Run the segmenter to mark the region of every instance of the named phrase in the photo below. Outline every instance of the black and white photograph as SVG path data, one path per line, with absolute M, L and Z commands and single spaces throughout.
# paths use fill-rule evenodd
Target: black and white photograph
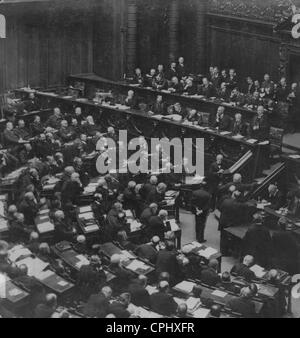
M 172 333 L 199 334 L 202 323 L 197 319 L 300 318 L 300 0 L 1 0 L 0 5 L 0 318 L 104 319 L 97 333 L 106 334 L 155 335 Z

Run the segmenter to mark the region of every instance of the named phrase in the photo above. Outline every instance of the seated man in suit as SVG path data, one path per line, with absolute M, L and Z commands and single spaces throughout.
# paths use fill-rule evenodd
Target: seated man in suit
M 34 111 L 38 111 L 39 110 L 39 106 L 38 101 L 33 92 L 29 93 L 28 99 L 24 101 L 24 112 L 26 113 Z
M 149 224 L 149 221 L 151 217 L 157 215 L 158 207 L 159 206 L 155 203 L 152 203 L 142 211 L 140 218 L 141 223 L 146 226 L 150 225 Z
M 158 252 L 156 248 L 160 241 L 160 239 L 158 236 L 154 236 L 151 240 L 151 242 L 142 244 L 138 246 L 135 250 L 136 255 L 146 260 L 147 260 L 153 264 L 155 264 Z
M 164 104 L 162 95 L 158 95 L 155 102 L 154 103 L 151 108 L 151 112 L 152 112 L 156 115 L 165 115 L 166 111 L 165 102 Z
M 212 127 L 216 128 L 220 131 L 230 131 L 231 129 L 231 121 L 230 117 L 225 114 L 225 107 L 221 106 L 219 106 L 215 118 L 212 123 Z
M 133 280 L 132 281 L 129 285 L 128 290 L 131 296 L 131 301 L 134 305 L 139 306 L 150 308 L 150 297 L 149 293 L 146 288 L 148 280 L 146 276 L 142 275 L 139 275 L 137 279 Z
M 23 119 L 19 119 L 21 120 L 18 120 L 18 124 L 14 131 L 17 136 L 21 139 L 24 140 L 28 140 L 30 138 L 30 134 L 26 127 L 25 126 L 25 121 Z
M 197 92 L 197 87 L 195 86 L 192 78 L 188 78 L 186 81 L 186 82 L 183 88 L 183 93 L 186 95 L 195 95 Z
M 227 87 L 225 82 L 222 82 L 220 86 L 220 88 L 218 88 L 217 93 L 217 97 L 222 100 L 227 102 L 228 101 L 230 96 L 230 92 Z
M 249 287 L 245 287 L 241 289 L 240 297 L 237 297 L 230 300 L 227 305 L 233 311 L 241 314 L 246 318 L 251 318 L 256 317 L 255 306 L 255 305 L 251 299 L 251 297 L 254 295 Z
M 57 307 L 57 296 L 54 294 L 47 294 L 45 303 L 38 304 L 35 309 L 35 318 L 51 318 L 52 314 L 54 313 Z
M 156 263 L 156 271 L 157 275 L 161 275 L 159 274 L 163 272 L 168 272 L 170 276 L 170 282 L 172 285 L 178 281 L 182 276 L 179 264 L 177 258 L 177 251 L 175 250 L 175 246 L 173 242 L 167 240 L 166 244 L 166 248 L 162 250 L 159 251 L 157 256 Z
M 167 220 L 168 216 L 168 212 L 165 210 L 160 210 L 158 214 L 150 217 L 148 223 L 148 225 L 145 230 L 148 238 L 152 238 L 153 236 L 157 236 L 162 240 L 164 240 L 164 235 L 166 231 L 167 233 L 167 229 L 165 226 L 165 221 Z
M 253 256 L 256 263 L 264 268 L 268 268 L 271 262 L 272 252 L 272 241 L 270 232 L 268 228 L 264 224 L 263 217 L 261 213 L 257 213 L 253 215 L 253 220 L 251 225 L 248 229 L 242 241 L 242 252 L 249 255 L 249 254 Z
M 135 94 L 133 90 L 129 90 L 126 98 L 125 99 L 124 104 L 132 109 L 137 109 L 137 100 L 135 96 Z
M 95 318 L 104 318 L 109 312 L 109 302 L 111 298 L 112 294 L 112 289 L 108 286 L 106 286 L 102 288 L 101 292 L 97 294 L 93 294 L 89 297 L 88 301 L 85 305 L 83 310 L 83 314 L 88 317 Z
M 121 264 L 121 259 L 120 255 L 116 254 L 113 254 L 110 259 L 110 263 L 109 268 L 113 274 L 115 274 L 117 278 L 117 282 L 113 284 L 115 284 L 116 290 L 118 290 L 118 292 L 122 290 L 123 291 L 127 290 L 128 288 L 129 283 L 135 278 L 135 274 L 132 272 L 124 268 Z
M 173 78 L 172 76 L 171 82 L 168 87 L 168 90 L 173 93 L 181 94 L 183 90 L 182 84 L 181 84 L 176 76 L 174 76 Z
M 205 76 L 202 81 L 203 82 L 201 86 L 199 88 L 199 94 L 205 96 L 207 98 L 213 97 L 216 93 L 215 94 L 215 90 L 213 86 L 208 80 Z
M 241 113 L 236 113 L 238 114 L 235 114 L 235 118 L 233 123 L 232 126 L 231 130 L 233 135 L 239 135 L 246 136 L 247 134 L 247 125 L 243 122 Z
M 53 111 L 53 115 L 51 115 L 48 119 L 45 124 L 46 127 L 50 127 L 57 130 L 59 129 L 61 121 L 62 121 L 62 115 L 60 110 L 57 106 Z
M 231 273 L 233 273 L 237 275 L 238 276 L 245 278 L 246 281 L 250 282 L 254 279 L 256 278 L 255 275 L 255 273 L 249 268 L 253 265 L 254 261 L 254 257 L 250 255 L 246 255 L 244 258 L 242 263 L 239 263 L 233 266 L 231 270 Z
M 152 294 L 150 297 L 151 308 L 153 311 L 163 315 L 166 316 L 174 315 L 176 312 L 178 307 L 172 296 L 168 293 L 169 291 L 169 283 L 166 281 L 160 281 L 158 285 L 158 292 Z
M 225 271 L 226 272 L 223 272 L 221 276 L 221 280 L 220 287 L 225 290 L 229 292 L 235 293 L 235 292 L 240 289 L 236 286 L 234 284 L 231 280 L 231 276 L 229 272 Z
M 152 70 L 151 68 L 149 74 L 146 74 L 144 81 L 144 86 L 147 87 L 151 87 L 153 86 L 153 82 L 156 75 L 156 71 L 153 67 Z
M 269 140 L 270 125 L 269 124 L 268 119 L 264 112 L 264 107 L 260 105 L 257 109 L 257 114 L 253 119 L 252 123 L 251 124 L 251 136 L 259 141 Z
M 144 79 L 140 68 L 136 68 L 135 71 L 135 72 L 132 83 L 135 84 L 139 84 L 137 85 L 143 86 L 144 82 Z
M 207 268 L 203 269 L 201 273 L 201 281 L 206 284 L 210 286 L 215 286 L 222 281 L 217 271 L 218 271 L 219 264 L 217 260 L 215 259 L 210 259 Z
M 166 79 L 170 82 L 173 77 L 177 77 L 178 79 L 178 74 L 176 68 L 176 62 L 171 62 L 170 67 L 167 71 L 166 74 Z

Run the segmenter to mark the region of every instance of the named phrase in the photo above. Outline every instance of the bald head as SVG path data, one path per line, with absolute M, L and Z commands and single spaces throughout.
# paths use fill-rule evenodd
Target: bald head
M 247 266 L 249 266 L 253 265 L 254 261 L 254 257 L 250 255 L 246 255 L 243 260 L 243 264 Z
M 188 307 L 187 309 L 187 304 L 183 303 L 181 303 L 180 305 L 179 303 L 177 310 L 178 316 L 185 316 L 187 313 Z
M 108 286 L 106 286 L 101 289 L 101 293 L 107 298 L 105 299 L 110 299 L 112 295 L 112 289 Z

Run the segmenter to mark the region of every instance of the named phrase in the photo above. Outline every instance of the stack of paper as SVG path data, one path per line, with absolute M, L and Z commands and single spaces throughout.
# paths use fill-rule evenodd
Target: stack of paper
M 192 292 L 193 288 L 196 284 L 196 283 L 188 281 L 182 281 L 173 288 L 177 290 L 188 294 Z
M 150 295 L 159 291 L 158 290 L 156 287 L 148 285 L 146 288 L 146 289 Z
M 83 207 L 79 207 L 79 210 L 80 214 L 92 211 L 92 210 L 91 206 L 81 206 Z
M 289 155 L 290 158 L 295 159 L 300 159 L 300 155 L 299 154 L 295 154 L 293 155 Z
M 49 232 L 54 231 L 55 228 L 53 223 L 49 222 L 45 222 L 43 223 L 37 224 L 37 229 L 40 234 L 46 233 Z
M 99 229 L 98 225 L 96 224 L 93 224 L 89 225 L 84 228 L 87 233 L 94 232 L 94 231 L 98 231 Z
M 205 248 L 207 249 L 201 249 L 198 251 L 198 255 L 199 255 L 207 259 L 210 259 L 210 257 L 218 252 L 216 249 L 209 247 Z
M 180 230 L 180 228 L 177 223 L 175 219 L 171 219 L 169 220 L 168 220 L 170 224 L 171 230 L 171 231 L 175 232 L 179 230 Z
M 42 210 L 41 210 L 37 213 L 40 215 L 45 215 L 49 214 L 50 210 L 49 212 L 49 209 L 44 209 Z
M 133 215 L 131 210 L 125 210 L 125 213 L 126 217 L 133 217 Z
M 10 261 L 15 262 L 21 257 L 30 256 L 32 255 L 32 252 L 28 249 L 22 246 L 17 246 L 19 247 L 14 247 L 8 251 L 8 256 L 10 260 Z
M 122 250 L 121 253 L 121 255 L 127 258 L 128 259 L 134 259 L 137 257 L 135 256 L 129 252 L 125 250 Z
M 205 318 L 209 315 L 210 311 L 209 309 L 204 308 L 201 308 L 197 309 L 197 310 L 193 312 L 193 317 L 196 318 Z
M 212 295 L 222 298 L 226 297 L 226 296 L 229 294 L 220 290 L 216 290 L 212 292 Z
M 144 262 L 134 259 L 136 260 L 133 260 L 130 264 L 126 266 L 126 268 L 132 271 L 142 270 L 146 271 L 148 268 L 148 267 Z
M 201 303 L 199 298 L 191 297 L 190 296 L 186 302 L 186 304 L 188 308 L 188 312 L 192 312 L 195 311 L 195 310 L 200 304 Z
M 131 223 L 130 221 L 130 231 L 133 232 L 140 230 L 140 229 L 142 225 L 141 223 L 135 220 L 134 219 Z
M 78 268 L 82 268 L 80 267 L 84 265 L 89 265 L 89 261 L 85 256 L 81 255 L 77 255 L 76 257 L 78 260 L 77 264 L 76 262 L 76 267 Z
M 90 220 L 95 218 L 93 212 L 85 212 L 87 213 L 79 214 L 79 218 L 82 219 L 86 220 Z
M 43 271 L 38 274 L 35 276 L 38 280 L 42 281 L 54 275 L 56 275 L 54 274 L 56 273 L 51 270 L 45 270 L 47 271 Z
M 8 224 L 7 220 L 1 219 L 0 220 L 0 232 L 8 231 L 9 230 L 8 225 Z
M 256 277 L 261 278 L 266 274 L 266 272 L 264 268 L 256 264 L 254 265 L 249 269 L 255 273 Z
M 255 139 L 248 139 L 247 142 L 251 144 L 253 144 L 257 142 L 257 140 Z

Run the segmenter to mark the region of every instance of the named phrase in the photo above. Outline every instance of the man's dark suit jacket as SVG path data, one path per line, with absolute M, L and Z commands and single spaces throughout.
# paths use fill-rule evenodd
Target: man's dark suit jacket
M 254 223 L 250 226 L 245 235 L 243 239 L 242 246 L 243 256 L 248 254 L 253 256 L 257 264 L 266 268 L 269 266 L 271 258 L 272 252 L 272 239 L 269 231 L 266 227 L 261 224 Z
M 177 309 L 177 303 L 176 303 L 171 295 L 161 292 L 156 292 L 158 293 L 153 293 L 150 297 L 151 308 L 153 311 L 166 316 L 169 316 L 176 313 Z
M 101 293 L 97 294 L 93 294 L 89 297 L 88 301 L 85 306 L 83 312 L 85 316 L 92 317 L 103 318 L 108 314 L 109 306 L 109 302 L 105 296 Z
M 201 275 L 201 281 L 206 284 L 212 286 L 216 286 L 221 281 L 220 277 L 214 269 L 208 267 L 207 269 L 202 270 Z
M 220 132 L 221 131 L 230 131 L 231 129 L 232 121 L 231 119 L 228 115 L 224 114 L 222 119 L 220 119 L 218 123 L 216 120 L 216 118 L 215 118 L 212 126 L 213 126 L 214 128 L 219 127 Z
M 145 231 L 148 237 L 151 238 L 154 236 L 159 236 L 162 241 L 164 238 L 164 234 L 166 230 L 165 226 L 162 220 L 159 216 L 151 216 L 149 219 L 148 225 Z
M 245 264 L 241 263 L 234 265 L 231 270 L 231 273 L 235 273 L 238 276 L 245 278 L 249 282 L 256 278 L 255 273 L 251 270 Z
M 158 252 L 157 251 L 151 244 L 149 244 L 145 243 L 147 244 L 142 244 L 137 247 L 135 251 L 136 254 L 140 257 L 148 260 L 153 264 L 155 264 Z
M 173 280 L 176 280 L 179 276 L 180 278 L 180 269 L 179 264 L 176 257 L 177 256 L 176 251 L 169 251 L 165 249 L 158 252 L 156 263 L 156 271 L 158 276 L 161 272 L 168 272 Z
M 131 295 L 131 301 L 134 305 L 139 306 L 144 306 L 150 308 L 150 296 L 148 291 L 141 285 L 136 281 L 134 281 L 129 285 L 128 290 L 128 291 Z
M 251 318 L 256 317 L 255 306 L 255 304 L 250 300 L 245 298 L 239 297 L 238 298 L 234 298 L 229 301 L 228 304 L 229 308 L 235 312 L 242 314 L 244 318 Z

